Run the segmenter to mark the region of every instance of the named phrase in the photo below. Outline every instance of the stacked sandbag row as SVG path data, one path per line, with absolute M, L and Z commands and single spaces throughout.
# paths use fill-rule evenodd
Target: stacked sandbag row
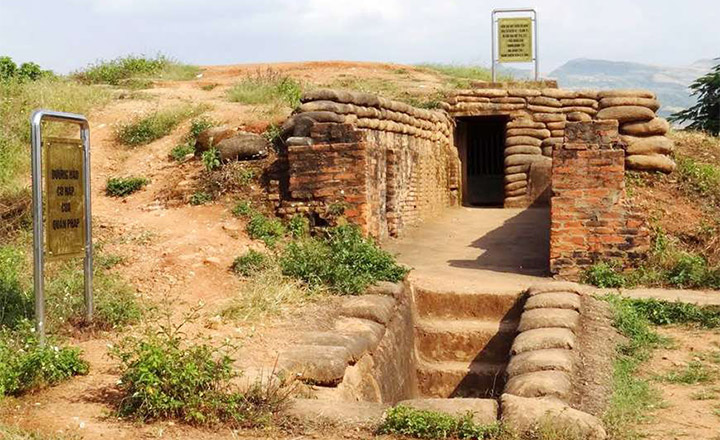
M 529 183 L 529 170 L 533 163 L 541 161 L 550 161 L 550 159 L 543 156 L 542 144 L 552 135 L 546 127 L 545 123 L 526 118 L 512 120 L 507 124 L 504 157 L 505 174 L 504 178 L 505 186 L 505 202 L 507 206 L 512 206 L 525 200 Z
M 450 141 L 452 134 L 452 121 L 444 112 L 416 108 L 410 105 L 365 93 L 326 89 L 318 89 L 304 94 L 301 100 L 302 104 L 299 108 L 295 117 L 303 116 L 313 118 L 320 122 L 336 122 L 353 124 L 358 128 L 393 132 L 417 137 L 434 141 Z
M 653 92 L 639 90 L 612 90 L 599 92 L 599 112 L 596 119 L 616 119 L 620 125 L 621 139 L 626 146 L 626 168 L 634 170 L 649 171 L 658 171 L 670 174 L 675 168 L 675 163 L 670 156 L 674 148 L 674 144 L 666 135 L 669 129 L 669 122 L 655 115 L 660 106 Z
M 582 306 L 580 286 L 574 283 L 562 282 L 550 282 L 529 287 L 527 297 L 518 327 L 518 333 L 511 347 L 510 359 L 506 371 L 508 378 L 501 400 L 503 422 L 522 432 L 532 429 L 547 416 L 553 417 L 553 421 L 572 429 L 580 429 L 576 434 L 581 438 L 603 439 L 606 435 L 601 422 L 591 415 L 571 408 L 569 404 L 572 396 L 573 378 L 579 365 L 577 334 L 581 326 L 581 312 Z

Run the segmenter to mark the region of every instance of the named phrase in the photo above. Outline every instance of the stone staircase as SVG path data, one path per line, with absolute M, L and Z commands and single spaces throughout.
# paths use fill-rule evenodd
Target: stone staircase
M 425 287 L 415 285 L 413 294 L 415 307 L 415 348 L 416 352 L 419 394 L 425 397 L 467 397 L 488 398 L 497 397 L 502 391 L 504 384 L 504 375 L 510 347 L 513 341 L 521 311 L 520 292 L 488 293 L 481 290 L 459 292 L 443 291 L 436 287 Z

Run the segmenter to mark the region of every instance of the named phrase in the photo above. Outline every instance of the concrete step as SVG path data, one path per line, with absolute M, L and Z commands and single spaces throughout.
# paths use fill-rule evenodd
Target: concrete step
M 430 319 L 425 318 L 417 321 L 415 325 L 415 344 L 417 353 L 420 358 L 430 361 L 453 361 L 466 362 L 479 361 L 501 363 L 507 361 L 509 351 L 516 333 L 518 320 L 501 321 Z
M 443 398 L 454 397 L 496 397 L 500 395 L 504 386 L 505 363 L 473 362 L 431 362 L 419 360 L 417 372 L 419 394 L 424 397 L 439 397 Z
M 428 289 L 417 285 L 414 289 L 414 300 L 418 315 L 422 318 L 454 318 L 459 319 L 508 320 L 518 318 L 522 310 L 521 298 L 522 291 L 497 293 L 471 292 L 463 292 L 441 291 L 437 289 Z

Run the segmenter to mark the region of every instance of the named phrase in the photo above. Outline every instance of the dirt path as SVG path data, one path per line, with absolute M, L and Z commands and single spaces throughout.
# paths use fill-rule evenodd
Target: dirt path
M 720 439 L 720 331 L 679 328 L 658 328 L 661 335 L 671 338 L 673 342 L 671 348 L 659 349 L 654 352 L 650 361 L 644 364 L 641 370 L 641 375 L 651 379 L 652 383 L 661 393 L 662 402 L 638 430 L 649 440 L 686 439 Z M 706 377 L 698 373 L 689 374 L 681 376 L 678 374 L 687 372 L 690 364 L 703 366 L 697 372 L 706 372 Z M 670 380 L 661 378 L 675 372 L 677 377 Z

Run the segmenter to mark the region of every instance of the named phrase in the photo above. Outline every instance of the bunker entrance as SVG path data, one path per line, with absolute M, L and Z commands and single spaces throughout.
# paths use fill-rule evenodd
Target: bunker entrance
M 507 118 L 502 116 L 480 116 L 476 117 L 460 117 L 456 119 L 455 144 L 458 150 L 462 166 L 462 198 L 464 206 L 502 206 L 504 199 L 504 157 L 505 131 Z

